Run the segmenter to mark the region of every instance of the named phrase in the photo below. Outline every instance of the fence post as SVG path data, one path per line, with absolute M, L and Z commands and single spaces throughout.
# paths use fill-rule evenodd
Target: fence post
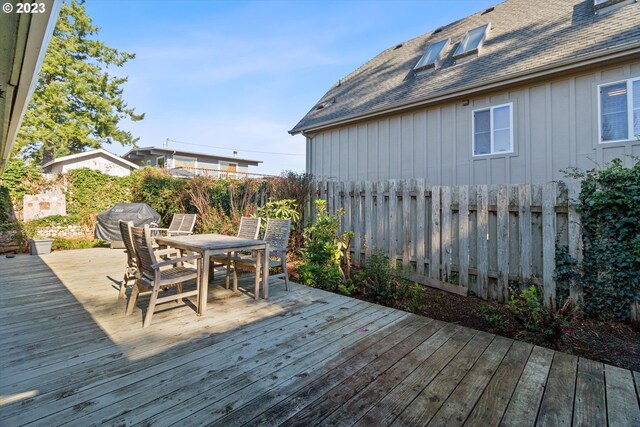
M 543 287 L 545 304 L 554 310 L 556 307 L 556 283 L 554 279 L 555 261 L 556 227 L 556 215 L 555 211 L 556 193 L 556 182 L 545 183 L 542 189 L 542 209 L 543 231 Z
M 373 194 L 372 196 L 373 189 L 372 182 L 367 180 L 364 184 L 365 198 L 365 202 L 363 216 L 365 223 L 365 236 L 364 240 L 365 248 L 365 257 L 370 257 L 371 251 L 373 244 L 372 232 L 373 222 Z

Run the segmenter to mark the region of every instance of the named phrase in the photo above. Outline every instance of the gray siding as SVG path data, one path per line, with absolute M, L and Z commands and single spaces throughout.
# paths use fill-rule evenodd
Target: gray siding
M 640 60 L 603 69 L 472 98 L 467 106 L 460 101 L 322 132 L 307 138 L 307 171 L 321 179 L 331 179 L 340 181 L 418 178 L 428 178 L 431 184 L 448 185 L 479 184 L 540 183 L 563 178 L 562 169 L 572 165 L 586 170 L 620 156 L 631 163 L 627 155 L 640 155 L 640 141 L 600 144 L 598 136 L 598 99 L 597 88 L 599 84 L 640 76 Z M 472 157 L 472 110 L 505 103 L 513 103 L 513 123 L 514 153 L 478 157 Z

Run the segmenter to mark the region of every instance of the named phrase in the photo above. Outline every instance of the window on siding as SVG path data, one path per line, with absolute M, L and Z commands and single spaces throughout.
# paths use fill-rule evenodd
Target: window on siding
M 623 141 L 640 137 L 640 79 L 634 79 L 600 86 L 599 96 L 600 95 L 599 105 L 600 107 L 600 142 L 608 142 Z
M 493 107 L 473 111 L 473 152 L 474 156 L 495 154 L 513 152 L 513 143 L 512 104 L 506 104 Z
M 435 43 L 431 44 L 427 49 L 424 54 L 414 68 L 415 71 L 419 71 L 425 69 L 436 66 L 436 62 L 440 59 L 442 52 L 445 46 L 449 44 L 449 39 L 445 39 Z
M 464 38 L 460 43 L 454 54 L 454 57 L 460 57 L 465 55 L 471 53 L 480 47 L 481 43 L 484 41 L 489 24 L 484 25 L 468 31 Z

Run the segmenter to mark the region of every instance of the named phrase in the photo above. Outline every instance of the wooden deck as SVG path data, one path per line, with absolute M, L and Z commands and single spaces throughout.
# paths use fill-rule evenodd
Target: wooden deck
M 207 317 L 197 318 L 193 308 L 169 303 L 166 310 L 155 315 L 151 327 L 142 330 L 142 311 L 147 298 L 132 316 L 124 317 L 125 300 L 117 300 L 116 283 L 121 279 L 125 260 L 121 250 L 93 249 L 0 260 L 0 425 L 174 425 L 348 425 L 371 426 L 471 425 L 640 426 L 640 374 L 478 331 L 417 316 L 294 284 L 287 294 L 280 283 L 273 283 L 270 301 L 255 302 L 249 294 L 210 302 Z

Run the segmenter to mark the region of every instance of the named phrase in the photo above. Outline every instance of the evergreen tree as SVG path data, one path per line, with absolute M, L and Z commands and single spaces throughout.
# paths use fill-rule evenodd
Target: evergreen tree
M 98 148 L 104 143 L 118 142 L 124 145 L 134 145 L 138 139 L 118 127 L 120 121 L 127 118 L 134 121 L 142 120 L 145 114 L 138 114 L 124 102 L 122 85 L 127 81 L 127 77 L 119 77 L 108 73 L 109 66 L 121 66 L 136 55 L 114 49 L 93 38 L 99 30 L 86 13 L 83 1 L 72 0 L 63 4 L 38 80 L 33 96 L 25 115 L 18 136 L 14 153 L 27 157 L 39 162 L 45 159 L 81 152 L 91 148 Z

